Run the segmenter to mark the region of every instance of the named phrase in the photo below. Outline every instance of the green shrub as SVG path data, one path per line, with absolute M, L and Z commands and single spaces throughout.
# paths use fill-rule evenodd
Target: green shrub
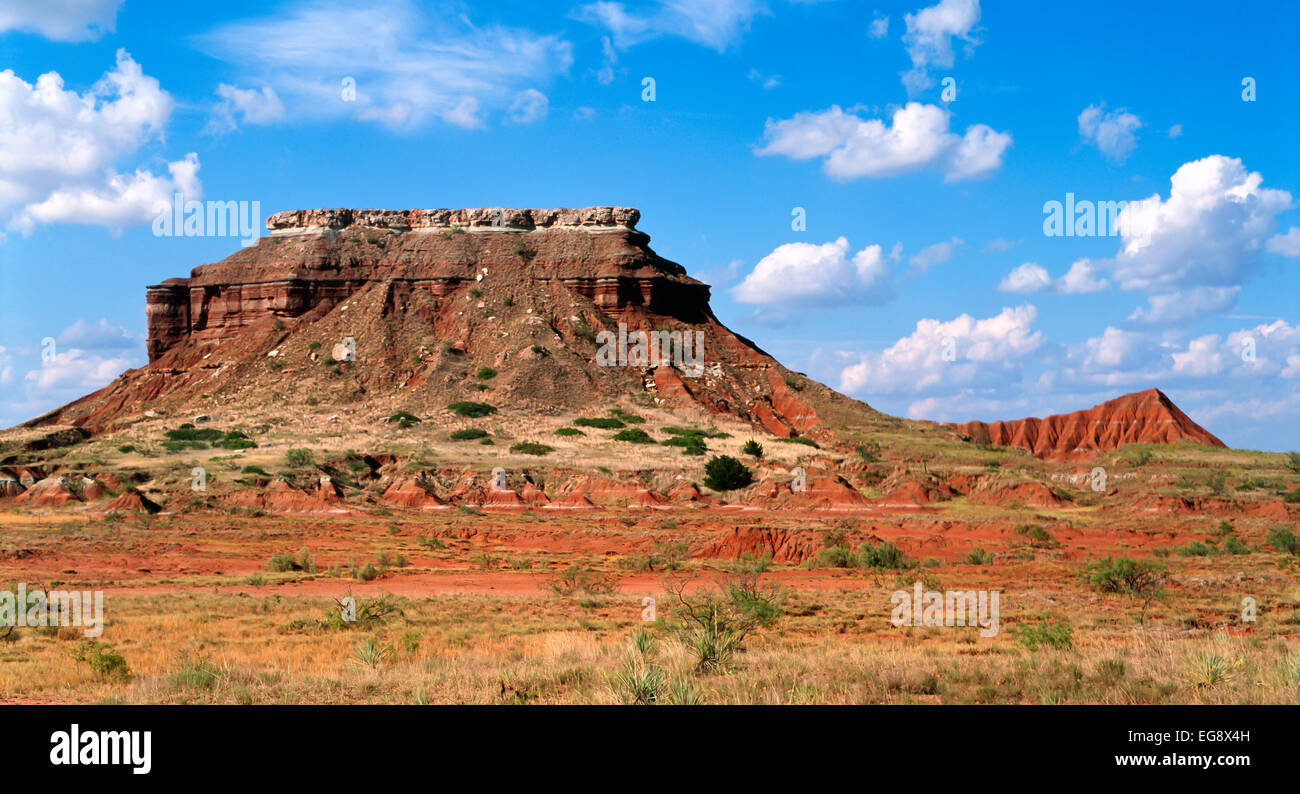
M 776 437 L 771 440 L 778 442 L 799 444 L 816 448 L 820 448 L 817 442 L 810 438 L 802 436 L 793 436 L 789 437 Z
M 406 411 L 398 411 L 386 419 L 388 423 L 397 424 L 399 428 L 404 429 L 421 422 L 420 418 Z
M 482 438 L 488 435 L 487 431 L 480 428 L 475 428 L 471 427 L 457 430 L 452 432 L 449 436 L 450 439 L 455 441 L 470 440 Z
M 1112 558 L 1108 556 L 1089 563 L 1083 575 L 1085 580 L 1100 591 L 1107 593 L 1122 593 L 1143 597 L 1154 595 L 1162 589 L 1165 566 L 1161 562 L 1148 560 L 1136 560 L 1128 557 Z
M 124 657 L 120 654 L 114 651 L 110 644 L 102 643 L 92 639 L 86 639 L 81 644 L 74 655 L 76 661 L 88 664 L 94 673 L 101 678 L 110 678 L 127 679 L 131 675 L 129 667 Z
M 856 451 L 859 457 L 863 462 L 868 463 L 876 462 L 880 460 L 881 449 L 879 444 L 874 441 L 868 441 L 856 447 Z
M 704 441 L 703 437 L 694 435 L 678 435 L 665 440 L 659 443 L 666 446 L 675 446 L 683 448 L 683 455 L 704 455 L 707 451 L 707 447 Z
M 493 378 L 498 374 L 496 370 L 490 367 L 484 366 L 477 371 L 476 376 L 479 380 L 489 380 Z
M 191 424 L 190 428 L 183 426 L 178 429 L 166 431 L 165 435 L 169 440 L 178 441 L 204 441 L 211 442 L 221 440 L 224 434 L 219 429 L 211 428 L 195 429 Z
M 263 468 L 253 465 L 247 465 L 241 470 L 241 474 L 249 474 L 261 476 L 270 476 Z
M 982 548 L 976 548 L 969 551 L 964 559 L 966 563 L 972 565 L 987 565 L 992 563 L 993 559 L 993 555 Z
M 1296 556 L 1300 556 L 1300 539 L 1290 530 L 1284 527 L 1274 526 L 1267 533 L 1265 542 L 1279 551 Z
M 862 568 L 876 568 L 900 570 L 912 567 L 914 561 L 904 555 L 898 547 L 888 542 L 884 542 L 878 545 L 864 544 L 858 549 L 858 561 Z
M 1034 524 L 1018 525 L 1015 529 L 1016 534 L 1022 535 L 1029 541 L 1030 545 L 1039 548 L 1054 548 L 1060 545 L 1059 541 L 1047 530 L 1040 525 Z
M 553 447 L 535 442 L 520 442 L 510 446 L 510 452 L 516 454 L 524 454 L 542 456 L 546 455 L 555 450 Z
M 638 415 L 628 413 L 616 408 L 617 409 L 609 409 L 609 413 L 625 423 L 632 424 L 640 424 L 645 422 L 644 418 Z
M 753 481 L 753 473 L 738 460 L 730 456 L 722 455 L 713 457 L 705 465 L 705 483 L 707 487 L 719 491 L 728 491 L 746 487 Z
M 286 459 L 289 465 L 294 467 L 303 466 L 310 466 L 314 464 L 314 455 L 311 449 L 305 448 L 292 448 L 286 451 Z
M 449 404 L 447 408 L 459 416 L 473 418 L 477 418 L 487 416 L 497 412 L 497 408 L 489 404 L 469 401 L 462 401 Z
M 1032 651 L 1044 647 L 1059 649 L 1071 648 L 1073 644 L 1073 636 L 1072 627 L 1066 621 L 1047 621 L 1039 623 L 1018 626 L 1018 640 L 1027 648 Z
M 702 438 L 721 439 L 729 438 L 730 434 L 724 432 L 712 427 L 707 429 L 688 428 L 676 426 L 666 426 L 660 428 L 660 431 L 666 434 L 676 436 L 693 436 Z
M 621 420 L 615 417 L 577 417 L 572 422 L 573 425 L 581 427 L 589 427 L 601 429 L 618 429 L 626 427 L 626 424 Z
M 580 436 L 586 436 L 582 431 L 572 427 L 562 427 L 555 430 L 555 435 L 567 437 Z
M 654 439 L 643 430 L 639 428 L 630 428 L 621 431 L 613 436 L 613 440 L 642 444 L 651 444 L 655 443 Z
M 760 443 L 753 439 L 748 439 L 742 448 L 742 454 L 749 455 L 757 459 L 761 459 L 763 455 L 763 448 Z

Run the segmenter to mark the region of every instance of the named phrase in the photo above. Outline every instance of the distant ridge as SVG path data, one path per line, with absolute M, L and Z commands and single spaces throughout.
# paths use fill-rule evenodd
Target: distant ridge
M 1158 389 L 1152 388 L 1118 397 L 1088 409 L 1040 418 L 1027 418 L 989 423 L 974 421 L 955 425 L 959 431 L 977 440 L 983 440 L 996 445 L 1021 447 L 1043 460 L 1069 460 L 1086 459 L 1129 443 L 1169 443 L 1186 439 L 1208 446 L 1227 447 L 1222 441 L 1192 420 Z

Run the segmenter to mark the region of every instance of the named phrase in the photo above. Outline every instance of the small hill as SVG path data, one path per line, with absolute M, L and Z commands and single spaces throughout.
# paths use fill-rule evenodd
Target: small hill
M 1162 392 L 1153 388 L 1118 397 L 1085 410 L 1039 418 L 1029 418 L 989 423 L 975 421 L 956 425 L 957 429 L 975 440 L 999 445 L 1021 447 L 1043 460 L 1071 460 L 1084 459 L 1129 443 L 1170 443 L 1182 440 L 1190 440 L 1207 446 L 1222 447 L 1226 445 L 1187 416 Z

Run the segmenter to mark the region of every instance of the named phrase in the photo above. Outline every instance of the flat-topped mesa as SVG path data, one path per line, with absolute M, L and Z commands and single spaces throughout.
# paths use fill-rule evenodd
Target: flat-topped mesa
M 594 206 L 583 208 L 513 208 L 493 207 L 454 209 L 419 209 L 399 210 L 377 209 L 319 209 L 284 211 L 272 214 L 266 219 L 266 227 L 274 233 L 288 230 L 315 228 L 341 229 L 353 226 L 402 231 L 420 229 L 453 229 L 527 231 L 552 228 L 573 228 L 591 230 L 614 229 L 634 229 L 640 217 L 639 209 L 626 207 Z
M 649 236 L 635 228 L 641 214 L 634 207 L 598 206 L 574 209 L 523 209 L 492 207 L 461 209 L 308 209 L 273 213 L 265 223 L 272 232 L 220 261 L 195 267 L 187 278 L 172 278 L 147 288 L 148 351 L 151 362 L 187 341 L 210 346 L 236 337 L 242 329 L 264 320 L 283 320 L 326 311 L 372 283 L 391 283 L 400 294 L 420 293 L 441 299 L 490 273 L 534 283 L 558 282 L 593 301 L 604 311 L 616 316 L 639 309 L 693 323 L 709 318 L 709 287 L 687 276 L 684 268 L 657 255 L 649 246 Z

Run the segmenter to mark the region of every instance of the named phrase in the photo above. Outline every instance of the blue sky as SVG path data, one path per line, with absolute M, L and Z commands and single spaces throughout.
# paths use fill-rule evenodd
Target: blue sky
M 389 3 L 381 13 L 352 2 L 228 2 L 212 7 L 137 0 L 85 0 L 69 11 L 49 2 L 8 2 L 0 13 L 0 426 L 8 426 L 92 390 L 144 360 L 144 287 L 235 251 L 237 238 L 157 238 L 151 230 L 155 202 L 181 188 L 189 198 L 260 202 L 261 214 L 307 207 L 637 206 L 654 248 L 712 285 L 718 318 L 789 365 L 892 414 L 937 420 L 1006 419 L 1083 408 L 1125 392 L 1159 386 L 1189 414 L 1234 447 L 1300 449 L 1300 134 L 1300 5 L 1265 2 L 1230 11 L 1211 3 L 980 4 L 974 0 L 890 2 Z M 1079 201 L 1133 201 L 1116 236 L 1047 236 L 1043 206 L 1070 193 Z M 355 99 L 344 101 L 345 77 L 355 81 Z

